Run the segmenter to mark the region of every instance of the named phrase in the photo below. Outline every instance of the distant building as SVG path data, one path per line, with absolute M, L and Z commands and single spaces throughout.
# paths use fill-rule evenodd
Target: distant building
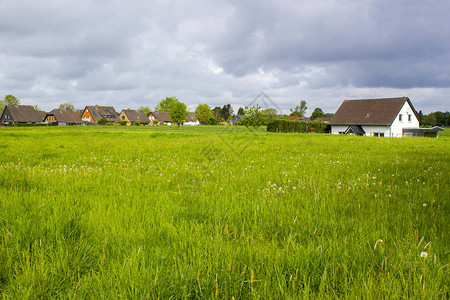
M 186 118 L 185 123 L 184 121 L 183 125 L 200 125 L 199 121 L 197 120 L 195 116 L 195 112 L 189 112 L 189 114 Z
M 86 106 L 81 115 L 81 118 L 84 123 L 89 124 L 93 124 L 97 123 L 100 119 L 104 118 L 109 122 L 115 123 L 119 121 L 118 115 L 113 106 L 101 106 L 95 105 L 97 106 Z
M 407 129 L 418 129 L 421 124 L 417 113 L 408 97 L 401 97 L 399 98 L 365 99 L 355 100 L 345 100 L 341 105 L 334 116 L 330 121 L 331 129 L 332 134 L 343 134 L 384 137 L 402 137 Z
M 45 115 L 44 123 L 61 126 L 70 125 L 82 125 L 82 121 L 80 115 L 76 112 L 69 109 L 55 109 Z
M 6 124 L 13 123 L 11 124 L 22 123 L 41 123 L 43 120 L 42 115 L 37 113 L 34 107 L 30 105 L 6 105 L 2 114 L 0 118 L 0 122 Z
M 172 125 L 171 122 L 171 118 L 169 113 L 168 112 L 164 112 L 154 111 L 155 112 L 151 112 L 148 117 L 152 125 L 155 120 L 158 120 L 158 124 L 162 125 L 160 124 Z
M 129 125 L 133 125 L 138 121 L 142 124 L 149 125 L 150 121 L 145 112 L 141 110 L 137 110 L 125 109 L 127 110 L 122 110 L 122 111 L 119 115 L 119 120 L 122 121 L 127 121 L 128 126 Z

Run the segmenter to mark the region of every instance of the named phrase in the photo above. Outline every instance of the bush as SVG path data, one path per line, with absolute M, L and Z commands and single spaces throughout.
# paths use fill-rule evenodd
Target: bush
M 143 123 L 139 120 L 135 121 L 134 125 L 137 126 L 141 126 L 142 124 Z
M 125 120 L 122 120 L 118 121 L 118 124 L 121 126 L 126 126 L 127 125 L 127 121 Z
M 104 118 L 102 118 L 97 121 L 98 125 L 106 125 L 107 123 L 107 119 L 103 117 Z
M 331 128 L 332 127 L 328 124 L 324 122 L 316 121 L 311 122 L 307 123 L 308 131 L 308 132 L 317 133 L 329 133 Z
M 9 126 L 26 127 L 43 127 L 48 126 L 48 124 L 42 123 L 16 123 L 12 125 L 11 126 L 11 121 Z
M 153 125 L 158 125 L 159 121 L 156 119 L 154 120 L 153 121 Z
M 306 133 L 308 130 L 307 122 L 304 121 L 283 119 L 274 119 L 269 121 L 267 127 L 267 131 L 272 132 L 282 132 L 286 133 L 289 132 L 293 132 Z

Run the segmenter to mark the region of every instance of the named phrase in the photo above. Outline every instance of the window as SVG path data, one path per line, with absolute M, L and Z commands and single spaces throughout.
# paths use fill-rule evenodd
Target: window
M 380 133 L 374 132 L 373 135 L 375 137 L 384 137 L 384 133 Z
M 410 114 L 408 114 L 408 122 L 412 122 L 412 115 Z
M 126 119 L 125 118 L 125 116 L 122 116 L 122 120 Z
M 399 121 L 402 122 L 402 114 L 399 114 Z

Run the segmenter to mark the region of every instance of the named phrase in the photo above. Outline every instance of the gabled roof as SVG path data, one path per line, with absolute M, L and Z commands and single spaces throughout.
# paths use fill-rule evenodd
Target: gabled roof
M 57 122 L 62 122 L 70 124 L 81 124 L 82 122 L 81 117 L 77 113 L 73 111 L 68 109 L 64 110 L 60 109 L 55 109 L 48 113 L 47 112 L 47 116 L 52 114 L 55 118 Z
M 136 110 L 126 109 L 128 110 L 123 110 L 124 113 L 127 117 L 129 121 L 134 123 L 135 122 L 139 120 L 140 122 L 145 123 L 149 123 L 149 120 L 147 116 L 144 111 L 140 110 Z
M 39 123 L 43 121 L 36 112 L 33 106 L 29 105 L 7 105 L 5 108 L 3 113 L 1 117 L 1 121 L 6 122 L 10 121 L 14 122 L 25 123 Z M 8 118 L 4 117 L 8 115 Z
M 195 116 L 195 112 L 189 112 L 189 114 L 186 118 L 186 122 L 195 122 L 197 121 Z
M 169 113 L 167 112 L 161 112 L 155 111 L 150 113 L 160 122 L 170 122 L 171 118 Z
M 118 121 L 118 117 L 114 107 L 110 106 L 86 106 L 86 107 L 90 113 L 95 122 L 102 118 L 106 118 L 108 122 L 113 122 Z
M 405 103 L 407 101 L 419 121 L 420 120 L 411 102 L 408 97 L 401 97 L 397 98 L 364 99 L 356 100 L 344 100 L 334 116 L 329 123 L 332 125 L 391 125 Z
M 47 114 L 47 112 L 43 111 L 36 111 L 37 114 L 41 121 L 39 122 L 43 122 Z

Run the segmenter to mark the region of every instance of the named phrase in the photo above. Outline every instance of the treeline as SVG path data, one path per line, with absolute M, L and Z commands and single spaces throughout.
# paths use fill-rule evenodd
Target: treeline
M 448 111 L 444 112 L 439 111 L 433 112 L 427 115 L 423 115 L 422 111 L 420 110 L 418 114 L 423 126 L 428 126 L 432 127 L 437 126 L 450 126 L 450 114 Z

